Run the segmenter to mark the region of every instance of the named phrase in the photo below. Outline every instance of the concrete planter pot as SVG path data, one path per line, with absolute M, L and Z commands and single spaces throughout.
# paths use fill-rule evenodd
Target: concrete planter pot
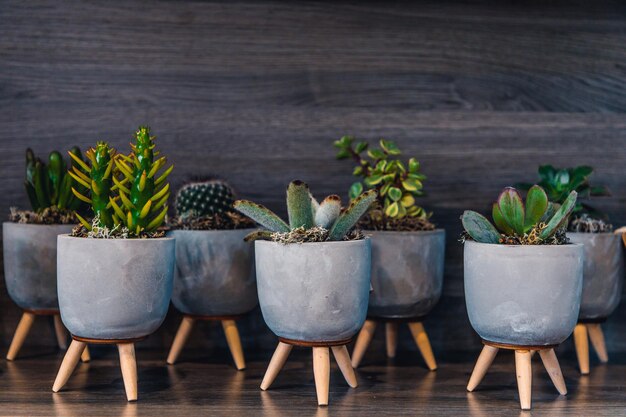
M 471 325 L 483 340 L 507 345 L 524 346 L 545 346 L 561 344 L 572 332 L 577 322 L 581 299 L 583 271 L 583 246 L 579 244 L 526 246 L 486 244 L 469 241 L 464 246 L 464 267 L 466 304 Z
M 70 233 L 74 225 L 49 225 L 21 224 L 9 222 L 3 222 L 3 240 L 4 270 L 7 289 L 10 297 L 21 309 L 34 311 L 41 310 L 58 310 L 57 283 L 57 235 Z
M 370 239 L 365 240 L 295 244 L 283 244 L 266 241 L 255 241 L 257 281 L 259 300 L 264 319 L 271 330 L 279 337 L 295 341 L 310 342 L 333 342 L 346 341 L 353 337 L 365 321 L 368 303 L 370 285 L 371 251 Z
M 254 271 L 254 246 L 244 241 L 244 237 L 254 229 L 242 229 L 240 230 L 173 230 L 167 234 L 176 240 L 176 266 L 172 301 L 175 307 L 185 315 L 172 345 L 167 361 L 170 365 L 175 363 L 187 339 L 196 320 L 220 320 L 237 368 L 245 370 L 245 362 L 239 334 L 235 322 L 236 317 L 254 309 L 258 303 L 256 281 Z
M 167 312 L 172 292 L 174 272 L 175 241 L 171 238 L 147 239 L 90 239 L 60 235 L 58 239 L 58 294 L 62 320 L 72 335 L 87 339 L 107 340 L 138 339 L 153 333 L 161 324 Z

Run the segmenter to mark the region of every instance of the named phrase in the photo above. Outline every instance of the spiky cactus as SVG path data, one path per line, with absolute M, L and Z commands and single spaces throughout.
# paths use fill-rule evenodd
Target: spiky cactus
M 82 186 L 74 183 L 72 176 L 67 175 L 68 166 L 62 155 L 57 151 L 53 151 L 49 155 L 47 164 L 35 156 L 30 147 L 26 152 L 26 174 L 25 187 L 33 212 L 40 212 L 45 209 L 55 207 L 61 211 L 76 211 L 83 213 L 88 209 L 87 205 L 79 199 L 75 197 L 71 191 L 72 186 L 84 191 Z M 82 155 L 79 147 L 73 147 L 69 152 L 73 157 L 70 165 L 73 170 L 77 165 L 76 159 L 82 161 Z
M 335 194 L 325 198 L 320 205 L 310 193 L 308 185 L 300 180 L 295 180 L 289 184 L 287 191 L 287 204 L 289 224 L 285 222 L 273 212 L 262 205 L 246 200 L 239 200 L 234 203 L 234 208 L 268 229 L 269 231 L 254 232 L 248 236 L 247 240 L 264 239 L 271 239 L 274 233 L 288 233 L 296 231 L 313 231 L 317 236 L 321 236 L 328 241 L 335 241 L 342 240 L 355 225 L 376 198 L 377 194 L 374 190 L 368 191 L 355 198 L 347 208 L 342 213 L 340 197 Z
M 220 180 L 209 180 L 207 181 L 187 183 L 180 188 L 176 195 L 175 208 L 177 217 L 193 215 L 195 217 L 202 217 L 232 211 L 232 206 L 234 202 L 234 192 L 231 186 L 227 182 Z
M 113 228 L 120 225 L 126 228 L 131 235 L 137 236 L 145 232 L 153 232 L 162 224 L 167 212 L 167 200 L 169 196 L 169 183 L 165 182 L 173 167 L 173 165 L 160 174 L 159 173 L 166 163 L 165 156 L 155 160 L 159 153 L 154 151 L 154 136 L 150 136 L 150 128 L 141 126 L 135 134 L 135 143 L 131 144 L 132 152 L 128 155 L 117 153 L 106 143 L 101 142 L 87 153 L 90 166 L 82 162 L 81 170 L 73 172 L 72 176 L 89 190 L 89 197 L 73 189 L 74 194 L 82 200 L 91 204 L 94 214 L 99 220 L 99 227 Z M 92 225 L 83 218 L 79 217 L 83 226 L 90 230 Z
M 538 185 L 533 185 L 528 192 L 525 204 L 520 194 L 513 187 L 507 187 L 501 193 L 497 201 L 492 205 L 492 216 L 495 226 L 485 217 L 475 211 L 465 211 L 461 219 L 466 232 L 473 240 L 483 243 L 508 243 L 531 244 L 562 243 L 562 239 L 555 238 L 556 234 L 563 229 L 576 204 L 577 195 L 576 191 L 571 191 L 569 195 L 558 209 L 548 199 L 546 192 Z

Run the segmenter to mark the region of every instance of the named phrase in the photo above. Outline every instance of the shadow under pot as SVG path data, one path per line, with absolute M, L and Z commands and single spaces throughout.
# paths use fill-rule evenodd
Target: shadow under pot
M 7 356 L 7 360 L 15 359 L 34 321 L 36 315 L 45 315 L 54 317 L 55 330 L 59 346 L 63 349 L 67 348 L 67 335 L 59 316 L 59 310 L 57 292 L 57 235 L 71 233 L 73 225 L 24 224 L 9 222 L 3 222 L 3 248 L 5 281 L 10 298 L 24 311 L 11 343 Z
M 261 389 L 267 390 L 284 364 L 293 346 L 304 346 L 313 348 L 313 364 L 318 404 L 327 406 L 330 371 L 330 347 L 344 376 L 351 387 L 356 387 L 356 379 L 346 346 L 364 323 L 367 312 L 370 285 L 371 253 L 370 238 L 361 240 L 294 244 L 284 244 L 267 241 L 255 241 L 255 254 L 259 302 L 264 319 L 268 326 L 279 338 L 279 344 L 271 360 L 261 385 Z
M 237 369 L 245 369 L 245 361 L 238 330 L 235 321 L 240 316 L 253 310 L 258 304 L 256 281 L 254 271 L 254 247 L 243 238 L 254 229 L 243 229 L 239 230 L 173 230 L 167 234 L 176 240 L 176 263 L 172 302 L 176 308 L 185 315 L 176 335 L 167 359 L 168 364 L 175 363 L 189 335 L 196 320 L 216 320 L 221 322 L 232 355 Z
M 484 347 L 479 357 L 467 387 L 468 391 L 473 391 L 483 378 L 499 349 L 514 350 L 521 409 L 531 409 L 531 352 L 539 351 L 542 360 L 552 380 L 560 394 L 565 395 L 567 391 L 554 349 L 572 333 L 577 321 L 581 299 L 583 271 L 583 246 L 579 244 L 555 245 L 516 245 L 488 244 L 466 241 L 464 248 L 464 267 L 466 304 L 471 325 L 483 340 Z
M 173 238 L 135 239 L 95 239 L 60 235 L 58 239 L 58 290 L 60 311 L 63 322 L 71 333 L 73 340 L 62 363 L 52 390 L 57 393 L 67 381 L 76 365 L 78 358 L 88 343 L 101 344 L 117 344 L 119 352 L 124 382 L 128 401 L 137 400 L 137 374 L 134 347 L 134 342 L 143 339 L 158 329 L 166 316 L 172 292 L 174 269 L 175 243 Z
M 605 363 L 609 360 L 601 325 L 617 307 L 620 301 L 624 278 L 624 254 L 621 236 L 611 233 L 568 233 L 567 235 L 573 243 L 581 243 L 584 247 L 584 264 L 582 298 L 578 322 L 574 331 L 574 339 L 579 366 L 581 374 L 589 374 L 589 338 L 592 344 L 601 362 Z
M 369 297 L 368 318 L 360 332 L 352 356 L 352 366 L 358 367 L 373 337 L 378 322 L 385 322 L 387 356 L 393 358 L 396 354 L 398 323 L 407 322 L 419 350 L 429 369 L 434 370 L 438 367 L 422 322 L 423 318 L 434 308 L 441 296 L 443 285 L 445 246 L 445 231 L 441 229 L 430 231 L 405 232 L 383 231 L 370 231 L 366 232 L 372 239 L 372 290 Z

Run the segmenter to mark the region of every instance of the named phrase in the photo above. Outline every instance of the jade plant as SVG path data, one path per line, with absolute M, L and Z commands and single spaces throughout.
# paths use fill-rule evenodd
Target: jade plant
M 431 214 L 418 205 L 416 199 L 423 195 L 423 182 L 427 177 L 420 172 L 420 163 L 414 158 L 410 158 L 406 164 L 396 157 L 402 154 L 397 145 L 391 141 L 380 139 L 378 148 L 371 148 L 367 142 L 361 141 L 355 143 L 355 138 L 351 136 L 345 136 L 334 142 L 334 146 L 338 148 L 337 159 L 346 159 L 351 158 L 356 164 L 352 175 L 359 177 L 359 181 L 353 183 L 349 190 L 349 198 L 356 199 L 367 189 L 377 190 L 377 197 L 368 214 L 361 223 L 364 228 L 372 230 L 429 230 L 434 229 L 434 225 L 429 221 Z
M 528 244 L 532 245 L 547 244 L 563 244 L 567 243 L 565 232 L 567 221 L 576 204 L 577 198 L 577 191 L 571 191 L 560 206 L 550 202 L 548 196 L 542 187 L 534 184 L 529 190 L 525 202 L 515 188 L 507 187 L 502 191 L 498 199 L 492 206 L 492 214 L 493 224 L 485 217 L 474 211 L 465 211 L 461 219 L 466 233 L 473 240 L 481 243 L 502 244 Z
M 235 229 L 255 226 L 254 221 L 240 214 L 234 210 L 233 205 L 235 198 L 235 193 L 232 187 L 225 181 L 217 179 L 211 179 L 204 181 L 195 181 L 187 183 L 177 191 L 175 203 L 175 216 L 168 224 L 173 228 L 191 230 Z
M 590 185 L 590 177 L 593 172 L 593 168 L 589 166 L 579 166 L 571 168 L 556 168 L 551 165 L 542 165 L 537 169 L 541 181 L 537 184 L 544 188 L 550 201 L 561 204 L 566 200 L 571 191 L 577 191 L 579 200 L 574 207 L 569 225 L 569 231 L 586 232 L 607 232 L 612 230 L 612 226 L 608 222 L 608 217 L 584 201 L 593 197 L 610 196 L 610 190 L 605 186 Z M 517 186 L 521 189 L 528 190 L 532 184 L 522 183 Z
M 72 187 L 74 195 L 91 206 L 94 216 L 91 223 L 81 216 L 77 216 L 84 227 L 92 233 L 95 227 L 99 233 L 94 233 L 90 236 L 109 235 L 106 231 L 118 230 L 125 235 L 136 237 L 153 234 L 164 222 L 167 211 L 167 202 L 169 195 L 169 184 L 166 180 L 173 169 L 173 165 L 161 172 L 166 163 L 165 157 L 158 158 L 159 152 L 155 150 L 154 136 L 150 136 L 150 128 L 142 125 L 135 134 L 135 143 L 131 144 L 132 152 L 128 155 L 118 153 L 105 142 L 100 142 L 93 148 L 86 152 L 87 163 L 72 157 L 80 167 L 69 172 L 75 180 L 87 189 L 88 193 L 83 193 Z
M 367 211 L 376 198 L 378 192 L 371 190 L 363 193 L 351 201 L 350 205 L 346 208 L 342 209 L 340 196 L 332 195 L 326 197 L 320 204 L 311 194 L 307 184 L 299 180 L 295 180 L 290 183 L 287 189 L 286 198 L 289 223 L 283 221 L 280 217 L 264 206 L 247 200 L 237 200 L 234 205 L 235 209 L 249 217 L 268 230 L 254 232 L 247 236 L 245 240 L 271 240 L 286 243 L 295 243 L 329 241 L 339 241 L 349 239 L 362 238 L 361 234 L 351 235 L 350 233 L 360 219 Z

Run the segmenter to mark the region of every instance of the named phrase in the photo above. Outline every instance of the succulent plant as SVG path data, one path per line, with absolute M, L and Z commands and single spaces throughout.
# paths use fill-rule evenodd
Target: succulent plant
M 401 160 L 393 157 L 401 155 L 401 151 L 394 142 L 382 139 L 379 141 L 380 148 L 369 148 L 368 142 L 359 142 L 355 144 L 355 138 L 351 136 L 345 136 L 334 142 L 334 146 L 338 148 L 337 159 L 343 159 L 352 158 L 357 164 L 352 174 L 363 179 L 352 184 L 349 191 L 349 198 L 354 199 L 361 195 L 365 188 L 377 190 L 378 194 L 378 205 L 386 217 L 392 219 L 398 219 L 406 217 L 415 217 L 425 219 L 431 216 L 423 208 L 416 204 L 416 198 L 423 195 L 423 186 L 422 181 L 427 177 L 420 173 L 420 163 L 414 158 L 410 158 L 406 166 Z M 367 157 L 361 155 L 366 151 Z
M 30 147 L 26 152 L 26 174 L 25 187 L 33 211 L 38 213 L 47 208 L 55 207 L 61 211 L 77 211 L 83 213 L 87 210 L 88 206 L 72 194 L 71 190 L 72 186 L 84 190 L 80 185 L 75 184 L 71 176 L 67 175 L 68 166 L 62 155 L 57 151 L 53 151 L 49 155 L 47 164 L 35 156 Z M 76 160 L 82 160 L 82 155 L 79 147 L 74 147 L 69 151 L 73 158 L 71 164 L 72 169 L 77 166 Z
M 83 162 L 79 163 L 81 168 L 71 172 L 74 179 L 88 189 L 89 197 L 75 189 L 71 189 L 77 197 L 91 205 L 99 227 L 111 228 L 121 226 L 127 229 L 129 234 L 134 236 L 155 231 L 163 222 L 167 213 L 167 200 L 169 196 L 169 184 L 166 180 L 174 165 L 159 173 L 166 163 L 165 156 L 155 160 L 159 153 L 155 150 L 154 136 L 150 136 L 150 128 L 142 125 L 135 134 L 135 143 L 131 144 L 132 152 L 128 155 L 117 153 L 104 142 L 100 142 L 86 153 L 90 165 Z M 92 225 L 83 218 L 78 218 L 89 231 Z
M 232 211 L 232 205 L 234 202 L 234 192 L 231 186 L 227 182 L 220 180 L 209 180 L 207 181 L 187 183 L 180 188 L 176 195 L 175 208 L 177 217 L 192 215 L 196 217 L 200 217 Z
M 580 166 L 572 168 L 556 168 L 551 165 L 543 165 L 538 168 L 538 172 L 540 179 L 539 185 L 543 187 L 548 196 L 549 200 L 556 203 L 562 204 L 572 191 L 577 191 L 579 199 L 587 199 L 591 197 L 602 196 L 609 196 L 610 192 L 608 188 L 604 186 L 594 186 L 590 185 L 589 178 L 593 172 L 593 168 L 589 166 Z M 607 218 L 602 213 L 585 203 L 578 200 L 572 214 L 578 215 L 587 214 L 594 218 Z M 516 186 L 523 190 L 528 190 L 533 184 L 521 183 Z
M 548 196 L 542 187 L 538 185 L 533 185 L 528 192 L 525 203 L 517 190 L 511 187 L 506 187 L 492 207 L 492 216 L 495 226 L 485 217 L 474 211 L 465 211 L 461 219 L 466 233 L 475 241 L 485 243 L 552 244 L 563 243 L 561 239 L 554 238 L 564 227 L 576 204 L 577 192 L 573 190 L 559 207 L 549 202 Z
M 284 221 L 269 209 L 259 204 L 245 200 L 239 200 L 234 203 L 234 208 L 243 214 L 251 218 L 269 230 L 254 233 L 248 236 L 247 240 L 264 239 L 271 239 L 273 233 L 293 233 L 304 234 L 308 231 L 319 236 L 323 236 L 322 240 L 333 241 L 343 240 L 358 221 L 367 211 L 377 195 L 376 191 L 372 190 L 363 193 L 353 200 L 345 210 L 341 210 L 341 200 L 339 196 L 335 195 L 328 196 L 319 204 L 311 194 L 307 184 L 299 180 L 295 180 L 290 183 L 287 190 L 287 204 L 289 224 Z

